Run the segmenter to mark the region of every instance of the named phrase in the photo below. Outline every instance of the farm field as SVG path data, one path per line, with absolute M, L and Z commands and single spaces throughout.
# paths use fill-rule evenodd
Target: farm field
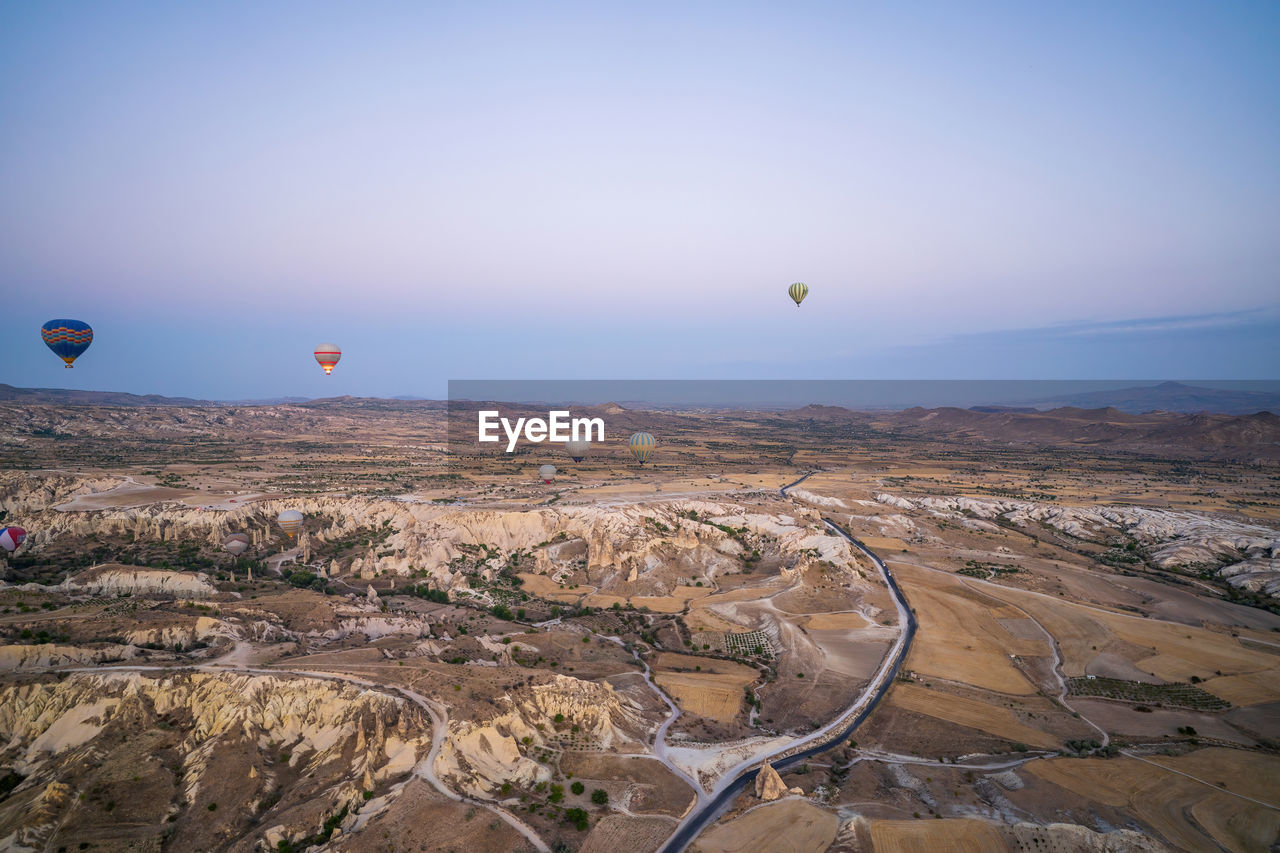
M 999 831 L 986 821 L 950 819 L 941 821 L 903 820 L 875 820 L 871 822 L 870 833 L 875 853 L 972 853 L 984 853 L 1009 849 Z
M 653 666 L 655 682 L 674 696 L 683 708 L 695 714 L 722 722 L 732 721 L 742 710 L 744 689 L 759 677 L 759 673 L 751 667 L 717 659 L 662 653 Z
M 788 799 L 776 803 L 760 806 L 742 816 L 714 828 L 699 838 L 692 850 L 696 853 L 731 853 L 751 849 L 792 851 L 796 853 L 820 853 L 828 848 L 835 839 L 838 825 L 835 815 L 801 800 Z
M 932 690 L 912 684 L 897 684 L 891 694 L 890 702 L 902 708 L 973 728 L 1031 746 L 1052 749 L 1060 745 L 1057 739 L 1037 729 L 1018 721 L 1012 712 L 1005 708 Z
M 1280 759 L 1232 750 L 1205 749 L 1177 758 L 1153 758 L 1148 760 L 1200 778 L 1204 782 L 1153 768 L 1151 764 L 1128 758 L 1106 761 L 1091 759 L 1057 759 L 1033 762 L 1027 766 L 1033 774 L 1091 800 L 1133 809 L 1137 816 L 1182 850 L 1197 850 L 1216 843 L 1232 850 L 1264 850 L 1273 843 L 1280 830 L 1280 804 L 1276 797 Z M 1269 805 L 1253 803 L 1240 797 L 1251 797 Z

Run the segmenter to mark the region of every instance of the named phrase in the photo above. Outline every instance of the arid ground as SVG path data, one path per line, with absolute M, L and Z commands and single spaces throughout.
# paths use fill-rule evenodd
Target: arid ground
M 690 825 L 699 851 L 1273 850 L 1280 832 L 1280 418 L 1063 409 L 1037 414 L 950 409 L 863 413 L 815 406 L 792 412 L 655 412 L 606 407 L 613 433 L 580 464 L 545 446 L 463 457 L 451 452 L 444 404 L 345 399 L 294 406 L 125 407 L 0 403 L 0 521 L 28 529 L 29 541 L 0 565 L 0 848 L 19 850 L 355 850 L 657 850 Z M 658 437 L 658 452 L 641 468 L 626 454 L 625 435 L 641 428 Z M 303 532 L 287 539 L 274 522 L 285 508 L 305 514 Z M 252 540 L 238 560 L 221 547 L 234 531 Z M 536 476 L 547 460 L 560 469 L 550 486 Z M 887 575 L 842 530 L 883 561 Z

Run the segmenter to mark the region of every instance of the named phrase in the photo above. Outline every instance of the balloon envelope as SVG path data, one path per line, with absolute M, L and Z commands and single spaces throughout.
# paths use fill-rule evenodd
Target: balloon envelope
M 583 439 L 566 441 L 565 445 L 566 453 L 576 462 L 580 462 L 588 455 L 590 448 L 590 441 Z
M 11 553 L 21 546 L 27 537 L 27 533 L 25 529 L 11 525 L 0 530 L 0 547 Z
M 656 446 L 656 441 L 652 435 L 646 432 L 637 432 L 631 436 L 629 443 L 629 447 L 633 456 L 642 464 L 650 457 Z
M 341 355 L 341 351 L 336 345 L 329 343 L 325 343 L 316 346 L 314 352 L 314 356 L 316 360 L 322 367 L 326 375 L 330 375 L 335 365 L 339 362 Z
M 89 325 L 81 321 L 69 319 L 57 319 L 46 322 L 41 329 L 41 337 L 48 347 L 66 363 L 66 367 L 71 368 L 75 359 L 85 352 L 93 340 L 93 331 Z
M 302 527 L 304 518 L 302 513 L 296 510 L 286 510 L 281 512 L 278 518 L 278 524 L 282 531 L 286 533 L 292 539 Z
M 223 542 L 224 549 L 230 553 L 235 557 L 239 557 L 249 549 L 251 545 L 251 540 L 246 534 L 240 533 L 235 533 L 227 536 Z
M 539 477 L 546 483 L 551 483 L 556 474 L 556 469 L 553 465 L 545 464 L 539 468 Z
M 798 308 L 807 295 L 809 289 L 805 283 L 801 282 L 794 282 L 788 289 L 788 293 Z

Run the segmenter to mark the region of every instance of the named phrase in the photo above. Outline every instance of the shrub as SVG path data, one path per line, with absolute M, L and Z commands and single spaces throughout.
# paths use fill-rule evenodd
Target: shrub
M 580 795 L 584 793 L 585 788 L 584 784 L 580 781 L 576 781 L 572 783 L 571 788 L 572 793 L 576 795 Z
M 608 803 L 609 799 L 607 791 L 603 789 L 596 789 L 592 791 L 591 800 L 595 805 L 605 805 Z

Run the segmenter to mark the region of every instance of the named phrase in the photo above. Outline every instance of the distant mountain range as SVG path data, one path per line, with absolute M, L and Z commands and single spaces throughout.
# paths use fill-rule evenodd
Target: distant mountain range
M 1068 407 L 1086 409 L 1114 408 L 1124 412 L 1138 414 L 1155 411 L 1164 411 L 1180 413 L 1211 413 L 1243 415 L 1265 412 L 1280 413 L 1280 397 L 1279 393 L 1224 389 L 1195 386 L 1172 381 L 1150 386 L 1139 386 L 1120 389 L 1079 393 L 1027 401 L 1008 407 L 989 406 L 973 407 L 974 411 L 1027 411 L 1029 407 L 1044 410 Z
M 22 388 L 0 383 L 0 402 L 17 402 L 52 405 L 85 405 L 131 407 L 203 407 L 253 405 L 289 405 L 307 402 L 310 398 L 300 397 L 284 397 L 256 400 L 212 401 L 181 397 L 169 397 L 161 395 L 139 395 L 123 392 L 74 390 L 70 389 Z
M 1029 400 L 999 402 L 970 406 L 970 411 L 989 414 L 1030 413 L 1063 408 L 1091 410 L 1112 409 L 1131 414 L 1161 411 L 1184 414 L 1207 413 L 1243 415 L 1265 412 L 1280 413 L 1280 392 L 1228 389 L 1198 386 L 1175 382 L 1107 390 L 1081 392 Z M 197 407 L 299 405 L 312 408 L 335 407 L 387 408 L 434 408 L 443 402 L 407 395 L 388 398 L 350 397 L 325 398 L 287 397 L 226 401 L 215 401 L 120 392 L 38 388 L 20 388 L 0 383 L 0 401 L 52 405 L 89 405 L 127 407 Z M 620 406 L 616 403 L 588 407 L 608 413 L 652 409 L 652 405 L 632 400 Z M 849 408 L 813 405 L 805 409 L 811 417 L 863 409 L 855 404 Z M 719 406 L 709 408 L 731 410 L 774 410 L 772 406 Z M 704 410 L 708 407 L 683 405 L 674 409 Z M 879 410 L 905 410 L 906 406 L 889 407 L 875 406 Z
M 85 391 L 66 389 L 20 388 L 0 383 L 0 402 L 15 402 L 54 405 L 89 405 L 130 407 L 153 406 L 198 407 L 221 405 L 217 403 L 189 398 L 177 398 L 158 395 L 138 395 L 122 392 Z

